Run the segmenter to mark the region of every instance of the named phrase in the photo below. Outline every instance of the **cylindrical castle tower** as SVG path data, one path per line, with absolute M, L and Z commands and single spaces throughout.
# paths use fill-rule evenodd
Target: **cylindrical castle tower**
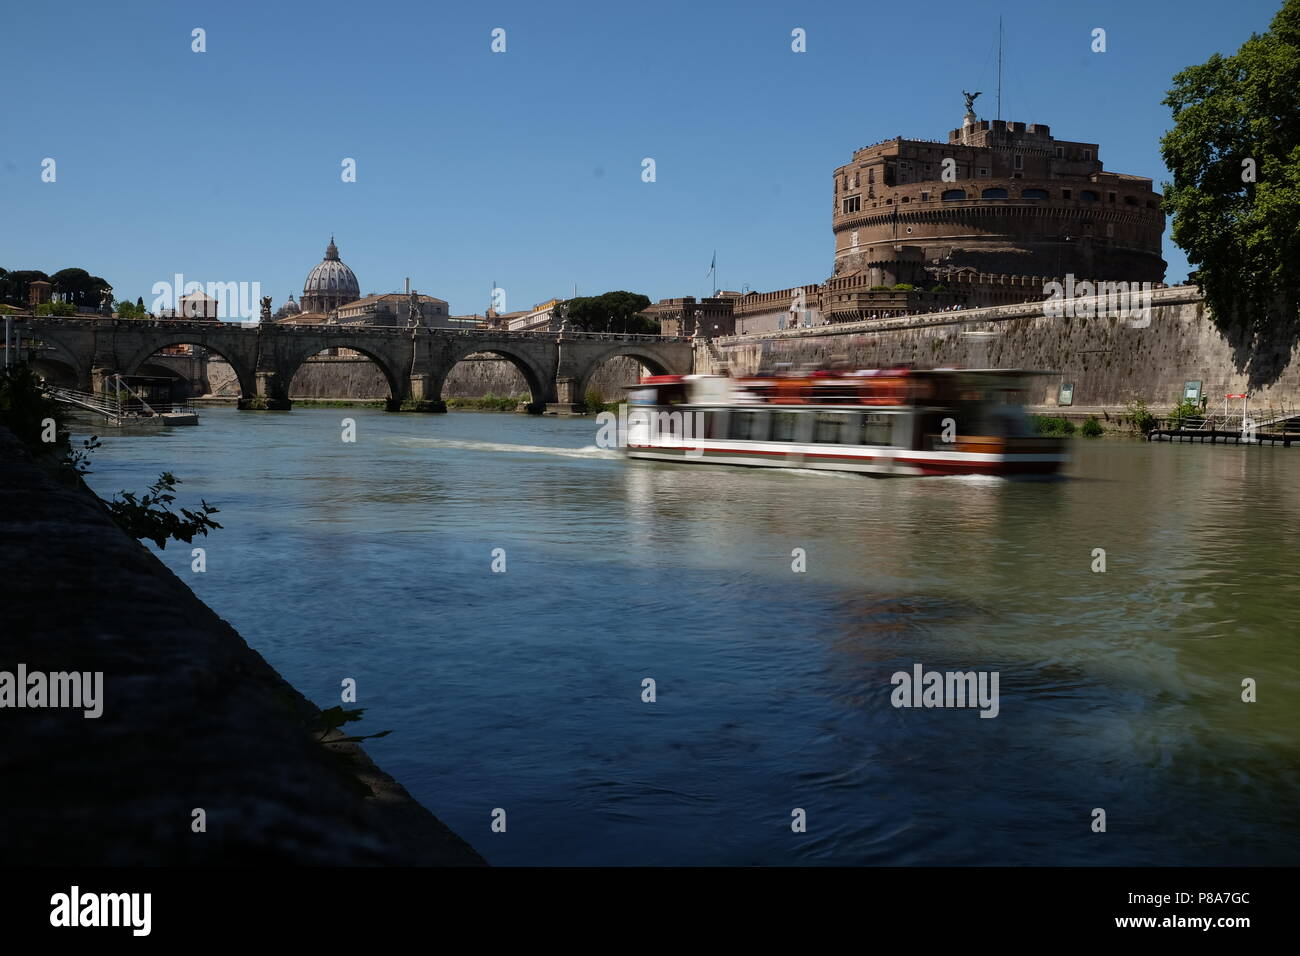
M 896 261 L 900 246 L 917 246 L 931 275 L 964 268 L 981 273 L 1027 276 L 1060 276 L 1071 272 L 1079 278 L 1162 282 L 1166 266 L 1160 251 L 1165 218 L 1150 179 L 1104 171 L 1094 144 L 1055 140 L 1046 125 L 968 119 L 961 129 L 950 131 L 948 143 L 895 139 L 856 151 L 852 162 L 835 170 L 833 227 L 835 236 L 834 275 L 868 274 L 875 264 Z

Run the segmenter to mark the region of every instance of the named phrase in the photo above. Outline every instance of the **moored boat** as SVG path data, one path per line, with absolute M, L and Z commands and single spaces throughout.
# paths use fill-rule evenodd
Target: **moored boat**
M 1052 373 L 1010 369 L 896 369 L 790 372 L 735 379 L 715 375 L 649 376 L 630 389 L 625 453 L 631 458 L 668 461 L 859 472 L 874 475 L 1052 474 L 1067 460 L 1062 438 L 1037 436 L 1023 406 L 1034 378 Z

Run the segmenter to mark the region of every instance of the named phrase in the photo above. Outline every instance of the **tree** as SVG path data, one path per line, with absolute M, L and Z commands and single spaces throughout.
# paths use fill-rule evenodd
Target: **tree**
M 25 307 L 28 303 L 28 295 L 30 283 L 34 281 L 50 281 L 50 277 L 44 272 L 37 270 L 14 270 L 6 273 L 0 280 L 0 299 L 11 304 Z
M 658 334 L 660 326 L 657 322 L 639 314 L 649 307 L 651 301 L 646 296 L 623 291 L 612 291 L 593 297 L 580 297 L 568 300 L 565 304 L 567 317 L 571 328 L 576 331 L 628 334 Z
M 102 291 L 112 288 L 107 281 L 100 277 L 90 275 L 86 270 L 79 268 L 66 268 L 57 272 L 50 277 L 54 292 L 65 297 L 65 301 L 72 302 L 75 306 L 90 307 L 97 307 L 100 303 Z
M 65 317 L 75 316 L 77 313 L 76 307 L 70 302 L 54 301 L 42 303 L 36 307 L 36 315 L 46 316 Z
M 1164 185 L 1166 210 L 1173 215 L 1172 237 L 1196 268 L 1191 276 L 1203 293 L 1219 328 L 1236 348 L 1239 367 L 1250 366 L 1252 380 L 1268 379 L 1279 371 L 1276 347 L 1294 341 L 1300 300 L 1300 0 L 1285 0 L 1266 34 L 1255 34 L 1231 57 L 1218 54 L 1177 74 L 1164 103 L 1172 109 L 1174 126 L 1161 140 L 1162 156 L 1174 179 Z

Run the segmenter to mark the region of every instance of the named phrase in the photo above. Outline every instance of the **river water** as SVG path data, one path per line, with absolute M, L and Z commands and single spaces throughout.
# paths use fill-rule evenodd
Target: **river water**
M 206 548 L 207 572 L 191 572 L 189 546 L 171 544 L 160 557 L 284 676 L 323 708 L 338 704 L 342 679 L 356 679 L 363 732 L 394 731 L 365 746 L 413 795 L 496 864 L 1295 864 L 1300 856 L 1300 664 L 1296 620 L 1300 573 L 1292 546 L 1300 529 L 1300 450 L 1075 440 L 1067 478 L 1040 482 L 981 478 L 893 479 L 627 461 L 595 446 L 596 423 L 501 414 L 397 415 L 355 408 L 258 413 L 210 408 L 199 426 L 146 436 L 103 436 L 88 482 L 101 494 L 143 489 L 165 469 L 181 478 L 178 504 L 215 503 L 223 529 L 195 543 Z M 990 720 L 971 708 L 894 708 L 892 674 L 926 670 L 998 673 L 998 715 Z M 342 418 L 356 419 L 356 442 L 342 442 Z M 1256 681 L 1257 703 L 1242 702 L 1243 679 Z M 505 810 L 506 832 L 491 832 L 495 809 Z M 1105 810 L 1105 832 L 1093 832 L 1094 809 Z M 655 702 L 643 701 L 643 679 L 654 679 Z M 494 549 L 504 549 L 505 572 L 493 572 Z M 791 828 L 802 809 L 807 832 Z

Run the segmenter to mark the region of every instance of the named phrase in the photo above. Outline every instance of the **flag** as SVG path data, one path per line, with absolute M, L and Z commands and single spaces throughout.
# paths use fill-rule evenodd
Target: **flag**
M 711 266 L 708 274 L 713 273 L 716 268 L 716 250 L 715 250 L 712 257 Z

